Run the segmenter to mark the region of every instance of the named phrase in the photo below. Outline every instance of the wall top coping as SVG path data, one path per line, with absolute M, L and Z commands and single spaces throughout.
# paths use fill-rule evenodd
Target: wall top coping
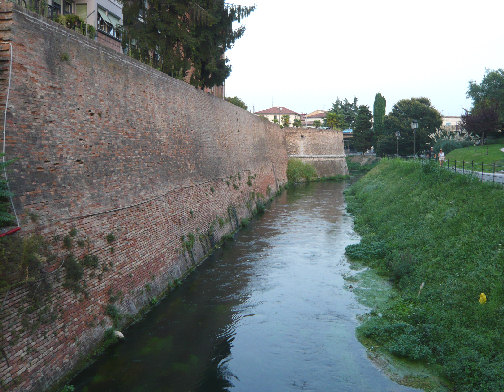
M 331 159 L 338 158 L 344 158 L 347 156 L 344 154 L 339 154 L 337 155 L 288 155 L 289 158 L 327 158 Z

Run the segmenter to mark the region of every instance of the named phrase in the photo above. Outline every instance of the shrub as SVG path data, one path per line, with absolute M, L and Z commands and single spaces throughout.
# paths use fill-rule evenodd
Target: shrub
M 83 276 L 83 267 L 73 255 L 71 254 L 66 256 L 64 263 L 64 267 L 66 271 L 65 280 L 64 286 L 71 289 L 75 292 L 79 292 L 82 291 L 82 286 L 80 285 L 80 281 Z
M 245 218 L 242 218 L 240 222 L 240 226 L 242 227 L 246 227 L 248 226 L 250 222 L 249 223 L 249 219 Z
M 99 263 L 99 260 L 97 256 L 95 255 L 90 255 L 88 254 L 84 256 L 82 260 L 82 264 L 87 267 L 95 268 L 98 267 Z
M 287 176 L 288 182 L 293 183 L 297 183 L 305 181 L 308 182 L 313 179 L 317 177 L 317 173 L 315 169 L 312 165 L 305 163 L 300 160 L 296 159 L 289 159 L 287 169 Z
M 110 244 L 114 242 L 115 240 L 115 235 L 113 233 L 109 233 L 108 235 L 107 233 L 106 240 L 108 244 Z
M 441 148 L 444 152 L 446 154 L 456 149 L 462 148 L 474 145 L 474 143 L 470 141 L 457 140 L 449 139 L 441 139 L 436 142 L 434 146 L 434 150 L 435 150 L 437 154 Z
M 256 202 L 256 213 L 260 215 L 264 213 L 266 209 L 266 205 L 263 199 L 257 199 Z
M 105 310 L 105 314 L 110 317 L 113 323 L 114 328 L 118 327 L 122 319 L 122 316 L 116 306 L 112 304 L 108 304 Z

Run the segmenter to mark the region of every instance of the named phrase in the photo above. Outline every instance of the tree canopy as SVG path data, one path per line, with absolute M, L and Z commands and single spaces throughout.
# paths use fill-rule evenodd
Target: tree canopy
M 473 99 L 473 106 L 470 111 L 465 110 L 465 114 L 462 117 L 462 127 L 467 131 L 479 135 L 484 143 L 485 137 L 495 135 L 504 129 L 504 70 L 500 69 L 491 71 L 489 69 L 480 84 L 473 81 L 469 81 L 469 88 L 467 92 L 467 97 Z
M 483 105 L 487 107 L 494 106 L 497 108 L 501 130 L 504 123 L 504 69 L 499 69 L 497 70 L 488 70 L 481 83 L 479 84 L 473 81 L 469 81 L 469 88 L 467 92 L 467 97 L 473 99 L 473 108 L 478 108 L 479 105 Z
M 337 127 L 343 129 L 348 128 L 352 128 L 356 117 L 358 108 L 357 103 L 357 98 L 354 97 L 353 102 L 349 102 L 346 98 L 342 102 L 338 97 L 332 106 L 332 109 L 328 113 L 328 117 L 330 113 L 332 113 L 341 116 L 337 118 L 344 120 L 342 121 L 338 121 Z M 332 128 L 334 127 L 329 124 L 329 117 L 326 124 Z
M 246 110 L 248 109 L 247 105 L 238 97 L 236 96 L 234 97 L 226 97 L 225 100 L 237 106 Z
M 372 129 L 372 114 L 368 106 L 364 105 L 359 105 L 353 129 L 353 144 L 355 149 L 360 152 L 365 152 L 373 146 L 374 139 Z
M 346 123 L 344 115 L 340 113 L 337 113 L 330 111 L 327 114 L 327 115 L 325 120 L 328 127 L 332 129 L 338 129 L 342 130 L 346 127 Z
M 190 78 L 190 83 L 198 87 L 211 87 L 222 84 L 229 75 L 231 68 L 224 56 L 225 51 L 233 46 L 234 42 L 243 35 L 245 28 L 242 26 L 234 30 L 232 24 L 249 15 L 256 8 L 227 4 L 222 0 L 147 0 L 143 1 L 133 0 L 123 0 L 123 46 L 131 56 L 151 65 L 168 74 L 179 79 Z
M 281 118 L 281 123 L 283 127 L 289 127 L 290 125 L 290 116 L 288 115 L 282 115 Z
M 441 115 L 438 110 L 433 107 L 429 99 L 422 97 L 401 100 L 394 105 L 391 112 L 384 119 L 384 129 L 383 134 L 377 136 L 376 151 L 379 155 L 395 153 L 396 147 L 396 141 L 395 132 L 400 131 L 399 148 L 399 155 L 408 155 L 413 154 L 414 148 L 414 133 L 411 127 L 411 122 L 415 119 L 418 123 L 418 127 L 416 131 L 415 141 L 417 153 L 427 149 L 430 142 L 429 134 L 434 133 L 442 124 Z
M 461 115 L 462 128 L 466 131 L 479 136 L 483 144 L 486 137 L 495 135 L 500 131 L 501 123 L 499 120 L 499 108 L 497 103 L 490 100 L 483 100 L 478 102 L 470 112 L 465 109 L 465 114 Z
M 385 98 L 380 93 L 376 93 L 373 108 L 373 110 L 374 132 L 376 136 L 383 134 L 384 128 L 384 119 L 386 111 L 386 102 Z

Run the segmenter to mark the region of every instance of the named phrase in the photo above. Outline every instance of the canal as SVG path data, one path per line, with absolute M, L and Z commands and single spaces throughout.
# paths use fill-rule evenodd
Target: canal
M 352 272 L 344 254 L 345 246 L 358 241 L 358 237 L 353 231 L 351 217 L 346 214 L 343 193 L 345 183 L 313 183 L 287 191 L 278 197 L 264 215 L 239 232 L 234 241 L 218 250 L 143 319 L 125 331 L 125 340 L 111 347 L 91 366 L 79 374 L 71 383 L 77 391 L 130 391 L 134 392 L 227 391 L 350 391 L 397 392 L 416 390 L 393 383 L 368 359 L 365 348 L 355 338 L 356 317 L 366 311 L 349 288 L 343 277 Z

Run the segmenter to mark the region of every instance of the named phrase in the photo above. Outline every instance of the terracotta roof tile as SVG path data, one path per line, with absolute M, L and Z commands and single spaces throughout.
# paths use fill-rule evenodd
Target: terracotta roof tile
M 299 114 L 287 108 L 283 107 L 273 107 L 271 108 L 256 112 L 254 113 L 256 114 L 283 115 L 287 114 L 292 115 L 297 115 Z

